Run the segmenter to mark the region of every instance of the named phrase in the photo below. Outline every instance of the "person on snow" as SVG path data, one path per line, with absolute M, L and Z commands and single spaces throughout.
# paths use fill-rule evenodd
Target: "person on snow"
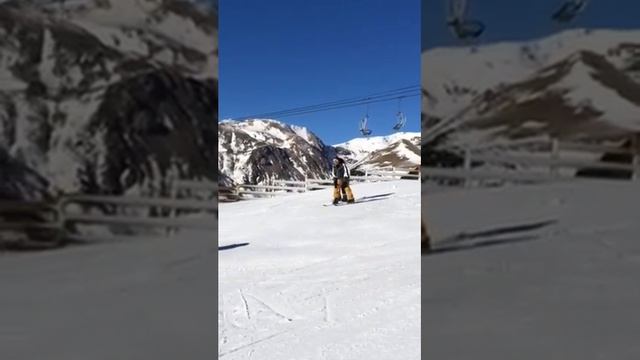
M 354 203 L 355 201 L 351 189 L 349 185 L 350 173 L 348 168 L 344 160 L 339 157 L 335 157 L 333 161 L 332 175 L 333 177 L 334 183 L 333 204 L 336 205 L 340 202 L 342 192 L 346 193 L 347 203 Z

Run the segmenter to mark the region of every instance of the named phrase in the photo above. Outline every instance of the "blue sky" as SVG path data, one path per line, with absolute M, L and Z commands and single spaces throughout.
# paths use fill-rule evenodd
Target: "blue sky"
M 548 35 L 562 29 L 551 21 L 551 14 L 563 4 L 564 0 L 466 0 L 469 4 L 469 17 L 481 20 L 487 26 L 481 42 L 493 42 L 501 40 L 513 40 L 532 39 Z M 602 28 L 640 28 L 640 0 L 590 0 L 588 6 L 575 20 L 571 27 Z M 445 24 L 445 6 L 446 0 L 423 0 L 422 45 L 423 49 L 439 46 L 452 46 L 456 44 Z
M 219 25 L 220 77 L 219 88 L 220 120 L 363 96 L 370 94 L 408 86 L 420 85 L 420 0 L 221 0 L 219 4 Z M 358 125 L 366 110 L 365 104 L 360 106 L 281 118 L 285 122 L 308 127 L 329 145 L 359 137 Z M 390 102 L 369 105 L 370 126 L 376 136 L 391 134 L 398 106 L 397 99 Z M 420 131 L 420 98 L 415 97 L 402 99 L 402 109 L 408 119 L 405 131 Z

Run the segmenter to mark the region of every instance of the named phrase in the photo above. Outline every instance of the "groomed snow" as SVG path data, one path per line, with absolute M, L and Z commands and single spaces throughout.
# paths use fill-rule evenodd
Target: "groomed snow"
M 442 251 L 422 258 L 423 357 L 433 359 L 517 359 L 521 360 L 558 359 L 613 359 L 630 360 L 640 358 L 640 346 L 637 340 L 637 331 L 640 327 L 640 313 L 636 309 L 640 296 L 638 277 L 640 270 L 640 251 L 638 215 L 640 200 L 640 183 L 627 182 L 585 181 L 557 184 L 488 189 L 451 190 L 424 188 L 426 195 L 423 207 L 431 234 L 435 239 L 435 248 Z M 455 235 L 467 233 L 467 240 L 455 241 Z
M 420 261 L 419 240 L 420 184 L 416 181 L 405 180 L 385 183 L 356 184 L 352 185 L 356 198 L 388 194 L 362 203 L 337 207 L 321 205 L 331 201 L 331 189 L 267 199 L 219 204 L 220 246 L 246 245 L 219 252 L 219 358 L 224 360 L 243 359 L 279 360 L 320 359 L 420 360 Z
M 129 241 L 77 247 L 31 254 L 0 254 L 0 281 L 2 288 L 0 299 L 0 358 L 9 360 L 82 360 L 146 359 L 161 360 L 190 359 L 213 359 L 215 355 L 215 294 L 216 234 L 209 232 L 194 232 L 173 237 L 136 238 Z

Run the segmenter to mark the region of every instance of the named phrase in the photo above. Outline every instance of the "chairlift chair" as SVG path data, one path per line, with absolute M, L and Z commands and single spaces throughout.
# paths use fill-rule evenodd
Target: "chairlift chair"
M 398 111 L 396 115 L 397 122 L 396 123 L 393 127 L 393 130 L 397 131 L 401 130 L 404 126 L 406 122 L 406 118 L 405 114 L 401 111 Z
M 566 0 L 563 4 L 552 16 L 552 20 L 561 23 L 566 23 L 570 22 L 577 17 L 579 13 L 583 11 L 587 4 L 587 0 Z
M 484 31 L 486 27 L 482 22 L 475 20 L 471 20 L 453 19 L 448 22 L 448 26 L 450 27 L 453 33 L 458 39 L 463 40 L 470 40 L 477 39 Z
M 398 98 L 398 110 L 396 114 L 396 123 L 393 127 L 393 130 L 398 131 L 403 128 L 406 123 L 406 117 L 404 113 L 402 111 L 402 101 L 403 97 L 402 96 Z
M 372 131 L 371 130 L 367 128 L 368 116 L 366 116 L 361 120 L 360 125 L 360 132 L 364 135 L 362 136 L 367 136 L 371 135 Z
M 461 40 L 477 39 L 485 30 L 485 25 L 480 21 L 468 19 L 467 14 L 467 0 L 448 0 L 448 5 L 447 24 L 452 31 L 455 37 Z

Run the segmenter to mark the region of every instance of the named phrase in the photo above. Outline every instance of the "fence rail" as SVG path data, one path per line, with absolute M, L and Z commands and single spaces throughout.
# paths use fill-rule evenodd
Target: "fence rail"
M 334 186 L 331 179 L 309 179 L 302 181 L 279 180 L 268 185 L 242 185 L 231 187 L 220 186 L 213 181 L 175 181 L 172 185 L 170 197 L 116 196 L 107 195 L 67 194 L 49 202 L 0 201 L 0 226 L 0 231 L 46 232 L 44 236 L 53 233 L 51 242 L 69 240 L 100 241 L 97 239 L 122 239 L 123 235 L 88 235 L 79 233 L 78 225 L 118 226 L 166 229 L 167 235 L 183 228 L 213 230 L 217 229 L 217 222 L 181 216 L 180 211 L 193 212 L 213 212 L 217 214 L 218 205 L 215 196 L 221 201 L 235 201 L 242 199 L 281 195 L 329 188 Z M 408 172 L 387 171 L 378 173 L 373 172 L 362 177 L 353 177 L 353 181 L 380 181 L 393 180 L 407 176 Z M 142 209 L 141 212 L 129 213 L 125 209 Z
M 622 148 L 611 146 L 570 142 L 562 142 L 557 139 L 515 142 L 515 144 L 499 144 L 492 147 L 486 146 L 475 148 L 457 149 L 448 151 L 461 153 L 462 166 L 453 168 L 422 166 L 422 180 L 436 179 L 454 179 L 461 180 L 464 185 L 472 185 L 477 181 L 493 180 L 523 182 L 543 182 L 575 179 L 581 172 L 590 171 L 628 173 L 630 179 L 640 179 L 640 142 L 640 138 L 634 137 L 631 148 Z M 603 156 L 608 155 L 627 155 L 629 159 L 626 164 L 620 161 L 605 161 Z M 623 176 L 608 175 L 613 178 L 619 178 Z M 531 147 L 535 147 L 538 151 L 531 151 Z M 524 154 L 522 147 L 528 150 Z M 588 157 L 596 159 L 586 159 Z
M 303 192 L 330 188 L 334 187 L 332 179 L 325 179 L 307 178 L 303 181 L 281 180 L 274 180 L 268 185 L 238 185 L 237 193 L 241 195 L 274 196 L 285 195 L 294 192 Z M 350 179 L 357 182 L 366 182 L 389 181 L 401 179 L 407 179 L 420 180 L 419 169 L 401 169 L 390 167 L 366 171 L 364 176 L 351 176 Z
M 217 201 L 173 198 L 159 198 L 124 196 L 67 194 L 54 201 L 44 202 L 12 201 L 14 202 L 0 201 L 0 231 L 23 231 L 28 232 L 28 237 L 37 236 L 38 243 L 26 239 L 30 246 L 40 246 L 44 244 L 51 246 L 60 245 L 66 241 L 75 240 L 94 241 L 101 236 L 79 234 L 76 225 L 98 225 L 107 226 L 114 225 L 151 228 L 164 228 L 169 233 L 173 233 L 176 229 L 185 228 L 208 230 L 217 230 L 217 221 L 204 221 L 187 217 L 179 217 L 176 211 L 180 210 L 217 212 Z M 147 212 L 141 215 L 127 214 L 117 210 L 126 208 L 147 208 L 148 210 L 161 208 L 171 211 L 155 216 L 149 216 Z M 102 206 L 116 206 L 116 211 L 102 211 L 98 213 L 86 213 L 87 206 L 95 208 Z M 210 183 L 197 183 L 188 184 L 201 189 L 213 189 Z M 108 239 L 122 239 L 122 236 L 112 235 Z M 39 235 L 33 231 L 49 231 Z M 80 206 L 81 210 L 72 208 L 72 205 Z

